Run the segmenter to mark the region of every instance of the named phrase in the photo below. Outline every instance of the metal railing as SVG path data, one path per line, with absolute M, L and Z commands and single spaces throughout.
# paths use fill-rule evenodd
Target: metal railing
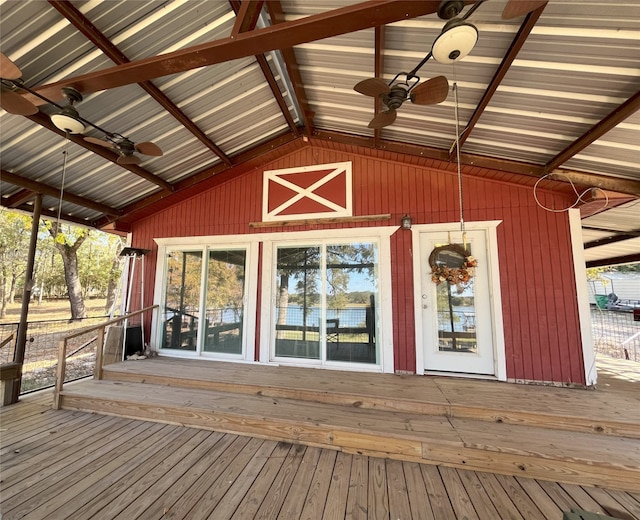
M 123 334 L 107 334 L 107 330 L 117 330 L 114 326 L 150 311 L 159 308 L 155 305 L 119 317 L 65 336 L 60 339 L 58 348 L 57 371 L 54 392 L 54 409 L 60 409 L 61 403 L 61 394 L 65 382 L 68 382 L 67 375 L 68 359 L 80 349 L 76 348 L 68 355 L 69 347 L 77 343 L 83 344 L 88 343 L 95 344 L 95 359 L 92 372 L 95 379 L 102 379 L 104 365 L 113 363 L 121 360 L 124 347 Z

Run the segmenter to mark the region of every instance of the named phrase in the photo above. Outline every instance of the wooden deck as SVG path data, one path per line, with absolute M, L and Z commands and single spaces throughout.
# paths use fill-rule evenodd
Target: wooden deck
M 3 520 L 24 519 L 218 519 L 419 519 L 448 520 L 465 519 L 561 520 L 563 511 L 576 508 L 626 519 L 640 518 L 640 493 L 554 482 L 367 456 L 308 446 L 173 425 L 76 411 L 51 409 L 52 395 L 48 393 L 29 396 L 0 412 L 2 435 L 0 444 L 2 468 L 0 512 Z
M 518 385 L 476 380 L 347 372 L 163 358 L 118 363 L 105 368 L 103 381 L 85 381 L 65 387 L 60 401 L 63 408 L 149 420 L 341 451 L 347 453 L 378 457 L 582 485 L 591 485 L 640 492 L 640 395 L 635 384 L 629 387 L 601 385 L 600 391 Z

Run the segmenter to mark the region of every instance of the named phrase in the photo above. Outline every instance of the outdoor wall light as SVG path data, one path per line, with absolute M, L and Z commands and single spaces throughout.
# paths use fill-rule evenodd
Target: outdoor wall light
M 412 223 L 412 219 L 409 215 L 405 214 L 401 219 L 401 225 L 402 229 L 411 229 Z

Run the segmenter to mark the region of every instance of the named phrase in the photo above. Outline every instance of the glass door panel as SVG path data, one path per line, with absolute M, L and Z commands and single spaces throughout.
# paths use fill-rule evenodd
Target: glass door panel
M 376 309 L 375 304 L 377 297 L 377 246 L 372 243 L 355 243 L 351 244 L 326 245 L 326 360 L 332 361 L 379 364 L 376 344 L 377 330 Z
M 277 252 L 276 280 L 275 339 L 275 357 L 320 359 L 320 330 L 319 326 L 321 317 L 320 306 L 320 247 L 278 247 Z
M 244 298 L 246 255 L 246 250 L 210 250 L 208 254 L 206 304 L 206 316 L 203 351 L 213 353 L 241 355 L 243 342 Z
M 380 364 L 376 302 L 378 295 L 378 244 L 371 242 L 356 242 L 343 244 L 324 244 L 294 247 L 288 246 L 276 246 L 275 297 L 275 310 L 273 328 L 275 340 L 273 354 L 275 358 L 297 358 L 332 363 Z
M 436 303 L 437 307 L 438 331 L 438 349 L 442 352 L 454 352 L 464 354 L 477 354 L 477 344 L 475 320 L 476 316 L 475 299 L 475 278 L 471 279 L 463 285 L 456 286 L 449 283 L 440 283 L 437 287 Z
M 161 348 L 188 351 L 197 351 L 197 336 L 200 314 L 200 299 L 202 264 L 202 251 L 169 251 L 167 258 L 167 275 L 163 327 L 163 334 Z

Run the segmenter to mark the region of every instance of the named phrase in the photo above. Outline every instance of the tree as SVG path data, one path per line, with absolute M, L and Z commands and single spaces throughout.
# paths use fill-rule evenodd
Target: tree
M 1 297 L 0 312 L 0 318 L 5 318 L 7 303 L 13 303 L 19 279 L 24 274 L 26 267 L 31 224 L 31 218 L 16 212 L 0 211 L 0 293 Z
M 71 315 L 71 319 L 81 319 L 87 317 L 86 307 L 85 307 L 79 275 L 78 260 L 78 250 L 82 244 L 86 241 L 89 236 L 89 230 L 77 227 L 73 229 L 70 227 L 65 228 L 58 222 L 49 222 L 47 228 L 54 241 L 54 245 L 60 254 L 63 262 L 66 286 L 70 303 Z

